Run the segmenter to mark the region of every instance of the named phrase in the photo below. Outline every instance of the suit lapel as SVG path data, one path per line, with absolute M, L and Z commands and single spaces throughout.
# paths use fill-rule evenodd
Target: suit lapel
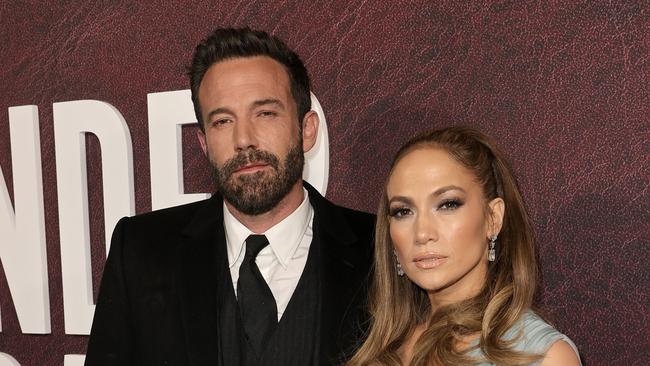
M 179 301 L 188 354 L 189 365 L 209 364 L 216 365 L 220 364 L 218 313 L 217 297 L 219 284 L 228 270 L 227 259 L 225 252 L 225 238 L 223 226 L 222 199 L 216 195 L 197 211 L 195 216 L 182 232 L 179 257 L 180 267 L 178 280 L 180 297 Z
M 359 240 L 349 226 L 348 222 L 341 217 L 340 211 L 309 186 L 305 184 L 309 192 L 310 201 L 314 209 L 314 238 L 320 241 L 320 264 L 321 312 L 320 335 L 320 364 L 331 364 L 335 362 L 340 362 L 341 352 L 349 352 L 354 344 L 358 335 L 360 311 L 363 311 L 366 297 L 369 262 L 363 247 L 356 244 Z

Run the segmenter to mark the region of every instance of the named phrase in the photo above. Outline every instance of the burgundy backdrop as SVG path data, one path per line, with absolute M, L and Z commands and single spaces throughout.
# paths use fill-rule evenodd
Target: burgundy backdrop
M 3 2 L 0 6 L 0 110 L 0 163 L 9 191 L 13 194 L 7 107 L 34 104 L 39 106 L 52 335 L 22 335 L 3 271 L 0 267 L 1 351 L 12 355 L 22 366 L 63 365 L 63 354 L 85 354 L 87 337 L 64 334 L 52 103 L 92 98 L 113 104 L 126 119 L 133 140 L 137 213 L 151 210 L 146 93 L 189 88 L 184 72 L 196 43 L 216 26 L 249 26 L 271 32 L 286 40 L 303 58 L 313 79 L 313 90 L 323 106 L 329 126 L 331 162 L 328 198 L 338 203 L 373 213 L 391 157 L 401 143 L 417 131 L 454 124 L 474 125 L 497 139 L 511 159 L 537 232 L 542 274 L 539 303 L 558 327 L 576 342 L 586 365 L 650 365 L 649 293 L 650 167 L 650 6 L 643 2 L 548 2 L 490 1 L 459 4 L 454 1 L 409 1 L 399 5 L 392 1 L 237 1 L 176 3 L 157 1 L 114 1 L 101 5 L 81 1 L 41 2 Z M 100 147 L 91 135 L 87 139 L 94 286 L 98 285 L 104 261 Z M 212 191 L 206 163 L 189 128 L 184 128 L 185 192 Z

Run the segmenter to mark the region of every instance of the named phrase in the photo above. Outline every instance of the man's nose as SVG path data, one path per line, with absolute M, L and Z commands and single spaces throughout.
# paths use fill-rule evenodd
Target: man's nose
M 248 119 L 242 119 L 235 122 L 233 134 L 235 150 L 238 151 L 246 150 L 252 148 L 257 148 L 258 144 L 256 134 L 255 127 L 252 121 Z

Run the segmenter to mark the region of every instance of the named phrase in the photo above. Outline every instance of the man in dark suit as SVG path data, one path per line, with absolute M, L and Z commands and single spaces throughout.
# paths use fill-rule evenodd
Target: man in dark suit
M 311 109 L 307 71 L 299 57 L 277 38 L 248 29 L 217 29 L 197 46 L 189 74 L 193 101 L 200 127 L 199 140 L 203 150 L 213 166 L 218 194 L 207 200 L 122 219 L 116 226 L 102 281 L 86 357 L 86 365 L 325 365 L 340 363 L 357 342 L 366 319 L 365 305 L 372 255 L 373 216 L 333 205 L 302 179 L 303 153 L 314 146 L 318 128 L 318 116 Z

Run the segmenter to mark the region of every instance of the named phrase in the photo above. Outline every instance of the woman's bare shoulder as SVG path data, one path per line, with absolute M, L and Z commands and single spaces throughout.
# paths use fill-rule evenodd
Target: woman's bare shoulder
M 575 351 L 568 343 L 562 340 L 558 340 L 550 347 L 543 360 L 540 366 L 582 366 Z

